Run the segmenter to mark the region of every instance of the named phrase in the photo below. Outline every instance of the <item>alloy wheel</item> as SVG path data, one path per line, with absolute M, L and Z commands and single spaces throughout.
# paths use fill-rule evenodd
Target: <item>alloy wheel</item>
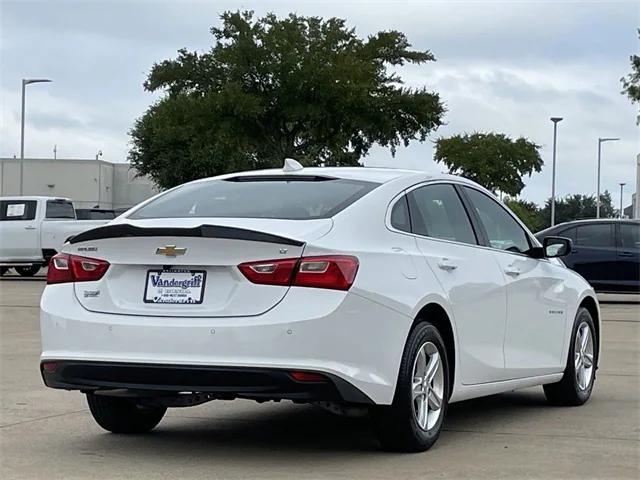
M 441 414 L 442 410 L 444 391 L 444 371 L 439 352 L 436 346 L 430 342 L 426 342 L 419 349 L 414 362 L 412 380 L 412 399 L 414 415 L 417 422 L 421 429 L 425 430 L 429 430 L 435 426 Z
M 574 345 L 574 361 L 576 380 L 579 389 L 583 391 L 588 389 L 592 381 L 592 376 L 594 365 L 594 348 L 593 337 L 589 326 L 586 322 L 582 322 L 577 329 Z

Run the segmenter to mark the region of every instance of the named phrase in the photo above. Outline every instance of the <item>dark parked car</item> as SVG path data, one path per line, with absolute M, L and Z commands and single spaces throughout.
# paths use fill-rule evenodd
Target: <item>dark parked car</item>
M 573 242 L 572 253 L 562 258 L 565 264 L 585 278 L 597 291 L 606 292 L 640 292 L 640 221 L 629 220 L 598 219 L 600 220 L 583 220 L 564 223 L 544 230 L 535 235 L 540 242 L 547 236 L 558 236 L 570 238 Z
M 79 220 L 94 220 L 113 219 L 117 216 L 113 209 L 76 209 L 76 218 Z

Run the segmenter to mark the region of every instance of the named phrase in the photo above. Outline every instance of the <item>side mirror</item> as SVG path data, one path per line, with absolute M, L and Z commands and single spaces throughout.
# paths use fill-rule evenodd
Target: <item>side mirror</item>
M 572 242 L 570 239 L 562 237 L 545 237 L 543 241 L 543 247 L 544 257 L 548 258 L 552 258 L 565 256 L 571 253 L 572 249 Z

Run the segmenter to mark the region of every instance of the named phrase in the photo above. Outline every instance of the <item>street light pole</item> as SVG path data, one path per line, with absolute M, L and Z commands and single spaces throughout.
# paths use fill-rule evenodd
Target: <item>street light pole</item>
M 48 79 L 22 79 L 21 104 L 21 132 L 20 155 L 20 163 L 19 194 L 23 195 L 24 162 L 24 141 L 25 119 L 25 100 L 26 86 L 33 83 L 46 83 L 52 81 Z
M 601 143 L 609 141 L 616 141 L 621 140 L 618 138 L 598 138 L 598 155 L 597 178 L 597 185 L 596 208 L 596 218 L 600 218 L 600 188 L 601 166 Z
M 619 218 L 622 219 L 623 217 L 623 189 L 626 184 L 627 183 L 620 183 L 620 203 Z
M 557 125 L 562 119 L 562 117 L 551 117 L 550 120 L 554 123 L 553 146 L 552 175 L 551 207 L 551 226 L 555 226 L 555 201 L 556 197 L 555 192 L 556 170 L 556 156 L 557 134 Z

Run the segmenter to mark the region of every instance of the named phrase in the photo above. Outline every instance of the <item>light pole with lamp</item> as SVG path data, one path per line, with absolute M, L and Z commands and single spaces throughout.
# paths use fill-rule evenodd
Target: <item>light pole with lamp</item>
M 598 156 L 597 179 L 597 185 L 596 208 L 596 218 L 600 218 L 600 188 L 601 166 L 601 143 L 609 141 L 616 141 L 621 140 L 618 138 L 598 138 Z
M 20 179 L 19 192 L 21 196 L 23 193 L 24 163 L 24 141 L 25 119 L 25 98 L 26 86 L 30 84 L 37 83 L 47 83 L 52 81 L 48 79 L 22 79 L 22 88 L 21 111 L 21 132 L 20 155 Z
M 620 183 L 620 203 L 619 218 L 622 219 L 623 217 L 623 189 L 626 184 L 627 183 Z
M 552 174 L 552 180 L 551 203 L 551 226 L 555 226 L 555 191 L 556 169 L 556 156 L 557 134 L 557 124 L 564 118 L 560 117 L 551 117 L 550 119 L 554 124 L 553 147 Z

